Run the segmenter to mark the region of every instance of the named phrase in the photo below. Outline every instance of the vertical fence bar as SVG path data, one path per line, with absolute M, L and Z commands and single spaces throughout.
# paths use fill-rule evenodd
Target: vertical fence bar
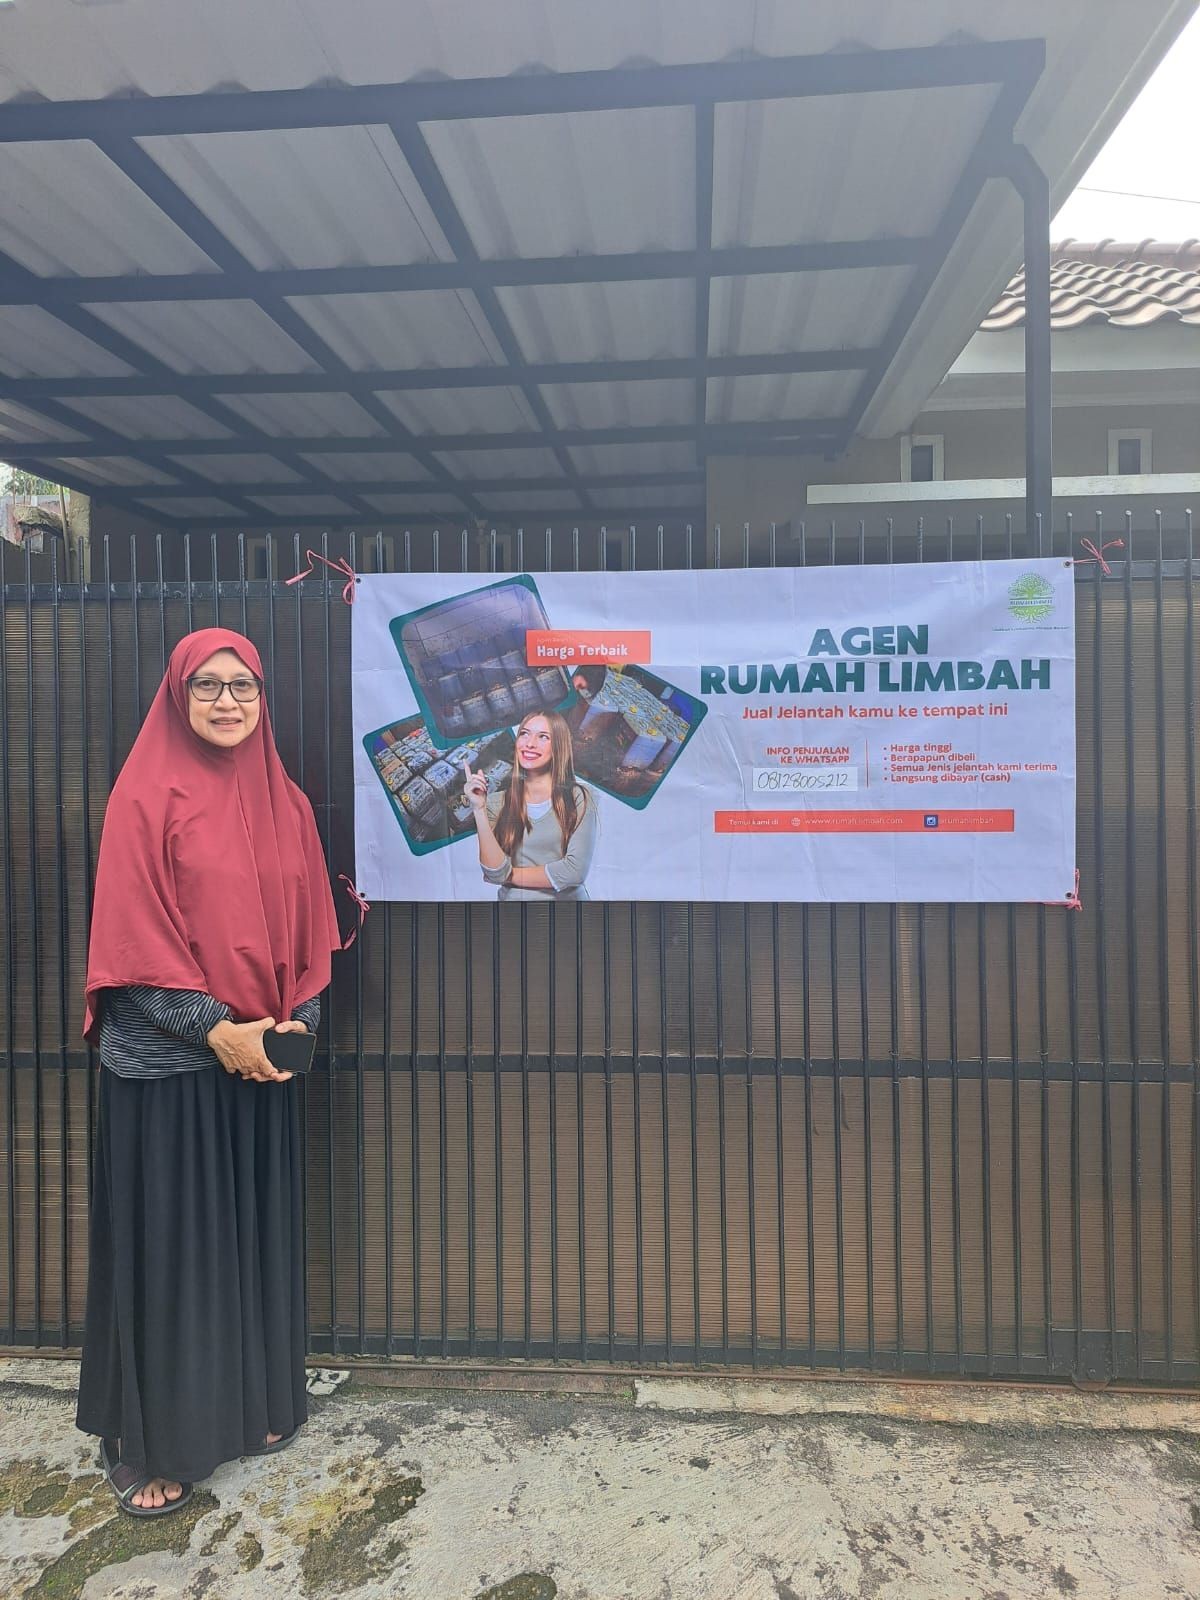
M 714 906 L 714 963 L 716 1046 L 720 1244 L 721 1278 L 720 1282 L 722 1359 L 728 1362 L 730 1349 L 729 1330 L 728 1208 L 726 1073 L 721 905 Z
M 815 1367 L 816 1349 L 816 1281 L 813 1159 L 812 1030 L 810 904 L 804 903 L 801 909 L 801 965 L 803 996 L 802 1021 L 806 1210 L 808 1366 Z
M 635 1260 L 636 1324 L 636 1357 L 640 1362 L 644 1357 L 645 1319 L 643 1164 L 641 1099 L 642 1093 L 639 996 L 638 925 L 636 903 L 630 903 L 631 1031 L 634 1157 Z
M 1145 1377 L 1144 1307 L 1143 1300 L 1143 1177 L 1141 1126 L 1141 1073 L 1139 967 L 1137 937 L 1136 786 L 1134 679 L 1134 629 L 1132 536 L 1127 513 L 1125 560 L 1123 564 L 1123 653 L 1124 657 L 1123 716 L 1125 779 L 1125 893 L 1127 965 L 1127 997 L 1132 1090 L 1130 1137 L 1131 1170 L 1133 1175 L 1133 1263 L 1134 1359 L 1139 1380 Z
M 1115 1268 L 1115 1207 L 1112 1159 L 1111 1095 L 1111 1041 L 1108 1016 L 1107 973 L 1107 881 L 1104 843 L 1105 821 L 1103 777 L 1104 741 L 1103 689 L 1103 581 L 1100 563 L 1094 566 L 1093 673 L 1094 736 L 1093 749 L 1093 781 L 1096 842 L 1096 959 L 1101 1068 L 1101 1108 L 1102 1182 L 1104 1218 L 1106 1297 L 1108 1316 L 1108 1361 L 1115 1363 L 1117 1328 Z M 1103 529 L 1099 513 L 1097 519 L 1097 545 L 1103 544 Z
M 17 1124 L 15 1007 L 16 981 L 12 806 L 9 733 L 8 606 L 6 559 L 6 540 L 0 538 L 0 668 L 0 788 L 0 851 L 3 857 L 5 920 L 5 956 L 4 969 L 6 1036 L 5 1040 L 6 1124 L 5 1154 L 7 1201 L 6 1230 L 7 1293 L 5 1343 L 17 1342 L 16 1164 L 16 1128 Z
M 363 937 L 358 937 L 354 945 L 354 1008 L 355 1030 L 354 1068 L 356 1156 L 355 1184 L 357 1248 L 358 1354 L 365 1354 L 367 1334 L 366 1245 L 366 1126 L 363 1048 L 364 1032 Z M 358 570 L 357 535 L 352 530 L 349 536 L 349 565 L 354 572 Z M 246 587 L 244 579 L 244 548 L 241 553 L 243 572 L 243 616 L 246 612 Z M 331 790 L 328 795 L 331 833 L 334 810 Z
M 68 876 L 66 869 L 64 832 L 61 650 L 61 577 L 59 567 L 59 540 L 54 540 L 51 547 L 52 585 L 52 697 L 53 746 L 58 758 L 54 762 L 56 892 L 57 896 L 56 965 L 58 981 L 58 1100 L 60 1205 L 59 1228 L 59 1290 L 60 1298 L 59 1337 L 60 1349 L 69 1346 L 69 1143 L 70 1121 L 67 1054 Z M 31 869 L 36 872 L 37 862 L 31 861 Z
M 743 905 L 743 929 L 746 1091 L 748 1220 L 750 1316 L 752 1365 L 757 1369 L 760 1360 L 757 1278 L 757 1234 L 755 1164 L 754 1045 L 750 907 Z
M 1160 1176 L 1161 1180 L 1164 1347 L 1168 1383 L 1175 1377 L 1173 1271 L 1173 1175 L 1170 1108 L 1172 1075 L 1172 1049 L 1168 962 L 1169 944 L 1167 806 L 1167 760 L 1162 511 L 1155 513 L 1156 535 L 1154 591 L 1155 617 L 1155 739 L 1157 782 L 1156 798 L 1158 982 L 1160 1052 L 1162 1063 L 1162 1086 L 1160 1104 Z
M 30 942 L 29 946 L 30 980 L 28 989 L 32 1043 L 32 1104 L 31 1121 L 33 1182 L 32 1205 L 33 1237 L 33 1320 L 36 1344 L 43 1343 L 42 1276 L 44 1259 L 42 1218 L 43 1174 L 43 1082 L 41 1052 L 42 1028 L 40 982 L 42 958 L 40 911 L 37 887 L 38 865 L 38 839 L 35 770 L 34 762 L 30 759 L 27 765 L 27 831 Z M 25 551 L 26 696 L 27 727 L 31 738 L 36 724 L 35 681 L 35 641 L 31 552 L 27 541 Z
M 1200 985 L 1197 968 L 1200 963 L 1200 933 L 1198 929 L 1197 860 L 1197 795 L 1194 596 L 1196 579 L 1192 511 L 1185 512 L 1185 763 L 1187 794 L 1187 922 L 1189 1049 L 1191 1113 L 1191 1209 L 1193 1358 L 1200 1367 L 1200 1171 Z
M 876 1363 L 876 1337 L 874 1289 L 873 1151 L 872 1146 L 870 1016 L 868 975 L 869 952 L 866 904 L 858 906 L 859 966 L 859 1009 L 863 1134 L 866 1306 L 868 1366 L 873 1369 Z
M 893 1219 L 896 1370 L 903 1373 L 905 1366 L 902 1173 L 901 1168 L 901 1130 L 899 980 L 898 908 L 894 903 L 889 906 L 889 1051 L 891 1074 L 891 1119 L 893 1190 Z
M 93 882 L 91 842 L 91 722 L 88 694 L 89 679 L 86 618 L 87 586 L 84 579 L 83 560 L 80 554 L 78 579 L 79 675 L 78 679 L 81 783 L 81 851 L 83 874 L 85 930 L 89 924 Z M 91 1153 L 94 1148 L 96 1113 L 96 1087 L 93 1050 L 88 1044 L 85 1071 L 85 1128 L 86 1136 L 84 1165 L 87 1208 L 90 1216 L 92 1196 L 93 1168 Z M 0 569 L 0 607 L 3 603 L 3 577 Z M 0 641 L 0 660 L 4 660 L 2 639 Z M 0 729 L 0 740 L 5 736 Z
M 1018 1373 L 1023 1372 L 1023 1322 L 1021 1131 L 1021 1106 L 1020 1102 L 1021 1060 L 1019 1045 L 1019 1003 L 1017 969 L 1016 909 L 1011 904 L 1006 908 L 1010 1054 L 1012 1072 L 1010 1112 L 1011 1125 L 1011 1215 L 1013 1262 L 1014 1346 Z
M 845 1264 L 844 1167 L 842 1127 L 844 1112 L 841 1047 L 837 904 L 829 903 L 831 1041 L 833 1084 L 833 1145 L 835 1201 L 835 1251 L 837 1296 L 838 1370 L 845 1370 L 846 1361 L 845 1282 Z
M 337 1305 L 337 1194 L 338 1180 L 334 1131 L 336 1127 L 336 1081 L 338 1066 L 336 1031 L 335 969 L 328 992 L 329 1044 L 327 1075 L 327 1154 L 328 1188 L 326 1200 L 329 1241 L 329 1296 L 332 1352 L 339 1353 L 341 1332 Z M 329 565 L 322 565 L 322 682 L 325 691 L 322 695 L 323 751 L 322 790 L 325 797 L 323 837 L 327 872 L 333 879 L 332 810 L 330 802 L 332 791 L 332 732 L 330 695 L 332 646 Z M 321 556 L 328 561 L 328 533 L 321 534 Z M 357 1250 L 361 1256 L 362 1241 L 360 1237 Z M 214 577 L 217 569 L 214 555 Z

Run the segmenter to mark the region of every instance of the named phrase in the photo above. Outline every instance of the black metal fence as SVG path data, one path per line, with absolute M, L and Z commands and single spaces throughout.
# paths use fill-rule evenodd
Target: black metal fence
M 304 1084 L 310 1333 L 313 1350 L 801 1366 L 1041 1377 L 1059 1374 L 1195 1384 L 1200 1368 L 1195 568 L 1190 515 L 1117 528 L 1127 547 L 1077 571 L 1080 912 L 1026 905 L 377 905 L 354 952 L 337 960 L 314 1076 Z M 304 542 L 222 538 L 102 542 L 87 583 L 67 582 L 56 552 L 43 561 L 1 543 L 0 988 L 0 1341 L 70 1347 L 80 1336 L 96 1065 L 79 1038 L 88 899 L 105 799 L 178 636 L 216 620 L 250 633 L 264 653 L 274 723 L 286 764 L 311 796 L 335 873 L 353 865 L 348 610 L 328 574 L 288 589 L 280 578 L 302 567 Z M 904 527 L 782 525 L 717 534 L 683 527 L 394 534 L 321 543 L 362 571 L 936 560 L 1027 553 L 1023 535 L 928 521 Z M 1058 527 L 1042 546 L 1078 556 L 1080 532 L 1104 544 L 1104 528 Z

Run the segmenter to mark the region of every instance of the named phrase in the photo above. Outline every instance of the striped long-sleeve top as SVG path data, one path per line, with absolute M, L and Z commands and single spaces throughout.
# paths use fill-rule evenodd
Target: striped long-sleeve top
M 207 1042 L 207 1034 L 218 1023 L 231 1017 L 230 1008 L 204 992 L 136 985 L 105 991 L 100 1038 L 101 1063 L 122 1078 L 161 1079 L 180 1073 L 206 1069 L 218 1064 L 218 1058 Z M 301 1021 L 314 1034 L 320 1024 L 321 1000 L 315 997 L 294 1008 L 293 1019 Z

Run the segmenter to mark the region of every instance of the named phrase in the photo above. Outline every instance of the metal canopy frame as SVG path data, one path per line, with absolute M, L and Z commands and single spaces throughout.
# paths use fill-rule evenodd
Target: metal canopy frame
M 118 376 L 0 378 L 0 395 L 83 436 L 78 442 L 34 440 L 0 444 L 6 459 L 113 503 L 146 513 L 146 500 L 221 499 L 236 513 L 204 526 L 294 526 L 300 519 L 275 515 L 253 501 L 256 495 L 335 494 L 350 508 L 346 518 L 321 518 L 330 526 L 382 519 L 362 494 L 452 494 L 473 523 L 487 519 L 478 493 L 562 490 L 583 519 L 595 514 L 591 491 L 696 485 L 696 505 L 666 507 L 666 518 L 703 516 L 704 457 L 711 451 L 838 454 L 851 442 L 986 182 L 1004 176 L 1022 193 L 1027 240 L 1027 468 L 1029 527 L 1049 523 L 1049 196 L 1046 178 L 1013 139 L 1014 126 L 1045 64 L 1041 39 L 481 79 L 0 105 L 0 145 L 86 139 L 103 153 L 214 265 L 209 273 L 42 277 L 0 254 L 0 306 L 37 306 L 132 369 Z M 994 85 L 995 101 L 937 226 L 930 236 L 712 248 L 714 107 L 727 103 L 953 88 Z M 694 113 L 695 248 L 507 260 L 482 260 L 421 131 L 428 122 L 681 106 Z M 258 271 L 136 141 L 153 136 L 364 126 L 385 125 L 397 142 L 454 256 L 449 262 Z M 713 277 L 861 270 L 888 266 L 911 268 L 913 279 L 881 342 L 870 348 L 713 357 L 708 353 L 710 288 Z M 689 280 L 695 293 L 694 353 L 689 357 L 528 363 L 495 290 L 510 286 L 652 281 Z M 485 366 L 372 370 L 353 369 L 294 308 L 295 298 L 431 290 L 468 289 L 475 297 L 504 361 Z M 181 374 L 88 309 L 104 303 L 251 301 L 316 364 L 305 372 Z M 841 371 L 860 375 L 845 416 L 715 424 L 707 419 L 707 382 L 726 377 Z M 540 389 L 542 384 L 635 382 L 658 379 L 690 379 L 694 395 L 690 422 L 642 427 L 566 428 L 556 426 Z M 380 397 L 389 391 L 495 388 L 519 390 L 537 426 L 527 431 L 413 434 Z M 323 394 L 350 395 L 380 431 L 361 438 L 281 436 L 249 423 L 225 396 Z M 177 396 L 222 427 L 221 438 L 145 439 L 92 425 L 68 400 L 124 396 Z M 569 457 L 572 446 L 692 442 L 698 465 L 685 471 L 587 475 Z M 440 458 L 446 451 L 550 450 L 562 476 L 462 479 Z M 417 476 L 341 485 L 308 455 L 407 454 Z M 173 482 L 108 488 L 49 462 L 55 456 L 79 461 L 119 455 L 167 473 Z M 263 456 L 287 469 L 287 481 L 221 482 L 194 465 L 196 457 Z M 198 519 L 158 508 L 149 514 L 188 527 Z M 1044 253 L 1034 237 L 1045 215 Z

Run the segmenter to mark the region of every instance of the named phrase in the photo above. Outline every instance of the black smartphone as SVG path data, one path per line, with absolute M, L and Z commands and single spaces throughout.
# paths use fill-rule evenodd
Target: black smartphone
M 282 1032 L 269 1028 L 263 1035 L 263 1049 L 268 1059 L 279 1072 L 306 1073 L 311 1069 L 315 1051 L 316 1036 L 306 1031 Z

